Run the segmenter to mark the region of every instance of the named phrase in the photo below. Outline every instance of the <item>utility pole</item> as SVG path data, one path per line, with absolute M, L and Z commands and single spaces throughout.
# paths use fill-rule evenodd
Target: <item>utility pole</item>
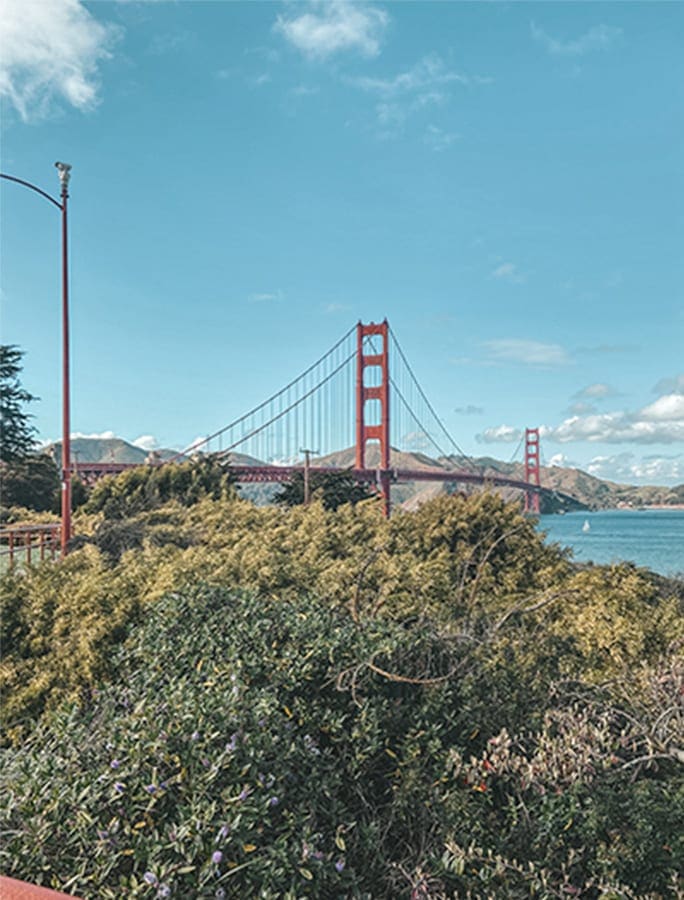
M 300 452 L 304 454 L 305 458 L 304 471 L 304 505 L 307 506 L 310 504 L 310 459 L 312 454 L 316 454 L 319 452 L 309 449 L 300 449 Z

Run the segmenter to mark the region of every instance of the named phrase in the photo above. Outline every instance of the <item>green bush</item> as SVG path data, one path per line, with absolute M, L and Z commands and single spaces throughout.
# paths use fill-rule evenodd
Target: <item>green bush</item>
M 113 680 L 86 705 L 63 709 L 42 722 L 19 749 L 5 752 L 1 798 L 4 838 L 0 852 L 6 874 L 91 897 L 446 897 L 671 896 L 684 861 L 684 786 L 675 756 L 639 762 L 662 711 L 660 701 L 639 715 L 588 687 L 581 705 L 549 695 L 540 726 L 511 734 L 479 719 L 478 706 L 486 700 L 490 682 L 479 680 L 489 649 L 458 640 L 427 620 L 397 621 L 373 619 L 360 628 L 345 611 L 306 597 L 285 601 L 206 587 L 169 595 L 154 605 L 113 664 Z M 681 688 L 681 664 L 650 673 L 668 704 Z M 502 691 L 491 702 L 493 720 L 502 715 L 509 700 Z

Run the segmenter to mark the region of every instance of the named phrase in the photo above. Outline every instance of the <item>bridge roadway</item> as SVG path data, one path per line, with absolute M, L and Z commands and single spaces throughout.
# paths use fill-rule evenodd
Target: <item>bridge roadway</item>
M 448 483 L 482 484 L 498 487 L 508 487 L 527 492 L 543 494 L 548 493 L 568 499 L 573 498 L 553 490 L 501 475 L 481 474 L 463 470 L 443 470 L 391 468 L 387 470 L 391 483 L 425 481 Z M 229 469 L 239 483 L 280 483 L 289 481 L 295 473 L 304 473 L 304 466 L 285 466 L 263 465 L 259 466 L 231 465 Z M 80 463 L 74 467 L 74 474 L 90 485 L 105 475 L 114 475 L 138 467 L 137 463 Z M 318 474 L 349 472 L 358 481 L 366 483 L 380 483 L 383 473 L 381 469 L 358 469 L 339 467 L 319 467 L 311 466 L 309 470 L 311 475 Z

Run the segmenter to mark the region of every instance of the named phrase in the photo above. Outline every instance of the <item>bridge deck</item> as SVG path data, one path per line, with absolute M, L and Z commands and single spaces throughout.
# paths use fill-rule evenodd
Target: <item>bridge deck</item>
M 387 470 L 373 469 L 358 469 L 339 467 L 321 467 L 311 466 L 309 470 L 311 474 L 323 474 L 349 472 L 356 480 L 366 483 L 380 483 L 383 475 L 387 474 L 392 483 L 423 481 L 489 485 L 497 487 L 508 487 L 534 493 L 543 493 L 549 489 L 517 479 L 512 479 L 502 475 L 483 474 L 462 470 L 442 470 L 391 468 Z M 282 483 L 290 480 L 295 474 L 304 472 L 304 466 L 277 466 L 269 465 L 257 466 L 231 465 L 229 469 L 239 483 Z M 130 463 L 81 463 L 74 469 L 74 473 L 90 483 L 105 475 L 115 475 L 138 466 Z

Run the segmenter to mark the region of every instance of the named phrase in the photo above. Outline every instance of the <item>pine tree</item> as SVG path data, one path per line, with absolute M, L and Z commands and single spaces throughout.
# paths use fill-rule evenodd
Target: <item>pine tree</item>
M 20 362 L 24 352 L 14 345 L 0 345 L 0 460 L 6 463 L 16 462 L 25 458 L 34 450 L 36 429 L 29 421 L 31 416 L 23 410 L 24 404 L 38 399 L 22 387 L 19 378 L 22 367 Z

